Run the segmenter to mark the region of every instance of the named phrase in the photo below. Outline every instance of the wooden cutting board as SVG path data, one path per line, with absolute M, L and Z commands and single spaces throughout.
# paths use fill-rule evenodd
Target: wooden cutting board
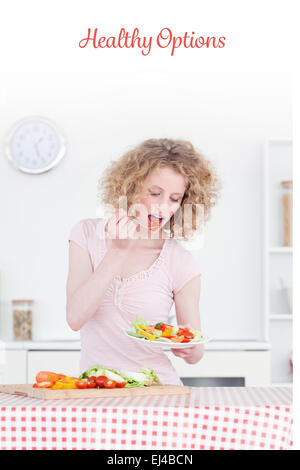
M 57 390 L 33 388 L 31 384 L 7 384 L 5 385 L 0 385 L 0 392 L 16 395 L 20 395 L 47 400 L 48 399 L 59 399 L 92 398 L 100 398 L 136 396 L 151 395 L 183 395 L 191 393 L 189 387 L 184 386 L 166 385 L 154 385 L 146 387 L 128 388 L 102 389 L 75 389 Z

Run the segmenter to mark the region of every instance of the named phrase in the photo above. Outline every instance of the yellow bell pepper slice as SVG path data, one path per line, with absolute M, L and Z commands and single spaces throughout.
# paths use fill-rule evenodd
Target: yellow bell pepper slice
M 151 340 L 155 340 L 156 338 L 156 336 L 155 335 L 140 331 L 139 330 L 139 334 L 140 334 Z
M 162 330 L 162 336 L 164 337 L 168 337 L 172 335 L 173 327 L 168 327 L 170 328 L 166 328 L 163 332 Z

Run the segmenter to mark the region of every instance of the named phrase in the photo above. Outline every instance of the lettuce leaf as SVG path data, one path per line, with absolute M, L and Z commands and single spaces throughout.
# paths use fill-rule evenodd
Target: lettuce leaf
M 116 381 L 116 382 L 120 383 L 125 381 L 123 377 L 117 372 L 112 369 L 106 369 L 105 371 L 105 375 L 108 379 Z
M 136 319 L 135 321 L 131 323 L 134 328 L 135 328 L 137 334 L 139 330 L 140 331 L 145 331 L 143 330 L 137 325 L 140 325 L 145 326 L 145 327 L 149 325 L 149 323 L 147 320 L 146 322 L 141 319 L 140 317 L 136 317 Z
M 106 366 L 100 365 L 95 365 L 90 368 L 82 373 L 79 377 L 79 379 L 86 379 L 93 375 L 96 376 L 104 375 L 105 367 Z
M 151 370 L 148 369 L 146 365 L 143 365 L 142 369 L 141 369 L 143 373 L 147 376 L 150 382 L 151 382 L 150 385 L 154 382 L 161 384 L 161 382 L 157 375 L 155 373 L 153 369 Z

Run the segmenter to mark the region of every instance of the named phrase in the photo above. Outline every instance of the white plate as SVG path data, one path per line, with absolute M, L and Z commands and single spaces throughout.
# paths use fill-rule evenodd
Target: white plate
M 158 347 L 162 348 L 166 350 L 175 349 L 183 349 L 190 348 L 197 345 L 202 344 L 204 344 L 212 340 L 207 335 L 203 335 L 203 339 L 199 341 L 195 342 L 185 343 L 173 343 L 158 341 L 154 340 L 154 341 L 136 337 L 130 335 L 126 332 L 125 331 L 126 336 L 132 339 L 144 343 L 142 344 L 147 344 L 151 346 Z

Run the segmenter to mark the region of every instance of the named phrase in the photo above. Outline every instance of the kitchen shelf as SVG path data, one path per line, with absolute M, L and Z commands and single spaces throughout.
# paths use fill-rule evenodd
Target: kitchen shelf
M 291 320 L 293 319 L 293 315 L 291 314 L 273 314 L 275 315 L 270 315 L 269 318 L 271 320 Z
M 274 247 L 270 247 L 269 251 L 270 253 L 279 254 L 292 254 L 293 252 L 293 247 L 291 246 L 280 246 L 276 247 L 276 246 Z
M 288 313 L 288 291 L 284 291 L 284 288 L 292 288 L 293 282 L 292 268 L 293 258 L 293 246 L 284 246 L 284 224 L 283 201 L 282 197 L 286 190 L 282 188 L 282 181 L 293 180 L 292 157 L 292 139 L 280 140 L 270 139 L 265 141 L 264 151 L 263 204 L 263 224 L 264 228 L 263 251 L 263 291 L 264 305 L 263 309 L 264 317 L 264 340 L 271 342 L 271 381 L 280 386 L 286 386 L 290 378 L 288 359 L 292 353 L 292 339 L 293 313 Z

